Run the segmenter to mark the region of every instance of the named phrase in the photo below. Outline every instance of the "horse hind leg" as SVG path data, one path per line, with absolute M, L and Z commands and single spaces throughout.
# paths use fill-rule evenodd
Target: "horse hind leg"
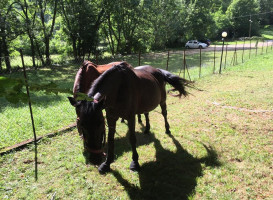
M 146 127 L 144 133 L 146 134 L 150 133 L 150 126 L 149 117 L 149 113 L 144 113 L 145 118 L 146 122 Z
M 165 100 L 164 102 L 163 102 L 160 104 L 162 112 L 162 114 L 164 118 L 165 124 L 166 134 L 171 134 L 170 129 L 170 128 L 167 118 L 167 108 Z
M 132 149 L 132 160 L 133 160 L 130 165 L 130 170 L 134 171 L 138 171 L 140 170 L 140 166 L 138 162 L 138 158 L 139 158 L 136 148 L 136 143 L 135 126 L 135 116 L 134 116 L 128 120 L 129 134 L 129 138 Z

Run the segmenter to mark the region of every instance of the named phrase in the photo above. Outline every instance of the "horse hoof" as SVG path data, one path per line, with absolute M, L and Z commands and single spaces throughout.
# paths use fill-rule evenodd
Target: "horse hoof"
M 136 172 L 140 171 L 140 166 L 138 162 L 139 161 L 132 161 L 130 165 L 130 170 Z
M 100 174 L 104 174 L 108 172 L 110 172 L 111 168 L 110 170 L 110 165 L 107 165 L 105 162 L 101 164 L 98 169 Z

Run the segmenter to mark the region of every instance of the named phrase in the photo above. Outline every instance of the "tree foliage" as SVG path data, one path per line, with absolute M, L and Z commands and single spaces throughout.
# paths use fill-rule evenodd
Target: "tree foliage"
M 24 52 L 32 56 L 33 66 L 35 66 L 38 58 L 45 65 L 50 63 L 50 55 L 54 53 L 67 53 L 73 55 L 75 59 L 86 56 L 97 54 L 102 47 L 114 55 L 117 54 L 128 54 L 139 51 L 147 51 L 153 49 L 163 49 L 167 47 L 177 47 L 182 46 L 188 39 L 201 39 L 205 38 L 216 39 L 221 38 L 220 33 L 224 30 L 229 31 L 229 36 L 234 37 L 251 36 L 259 34 L 259 25 L 273 24 L 273 2 L 270 0 L 122 0 L 116 1 L 102 0 L 3 0 L 0 3 L 0 57 L 4 57 L 6 68 L 10 69 L 10 65 L 8 57 L 20 48 L 24 48 Z M 3 59 L 0 59 L 0 72 L 2 68 Z

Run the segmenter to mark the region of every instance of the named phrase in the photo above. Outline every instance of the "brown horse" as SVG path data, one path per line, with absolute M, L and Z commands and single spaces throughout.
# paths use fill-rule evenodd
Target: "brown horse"
M 79 125 L 86 137 L 89 147 L 98 151 L 102 147 L 103 135 L 104 132 L 102 124 L 104 124 L 104 120 L 102 114 L 102 109 L 106 109 L 106 117 L 108 124 L 109 131 L 108 134 L 108 148 L 106 161 L 100 165 L 99 170 L 102 173 L 110 171 L 110 165 L 114 160 L 114 136 L 116 128 L 116 122 L 119 117 L 124 118 L 128 120 L 129 134 L 129 139 L 131 144 L 133 156 L 132 157 L 133 160 L 129 168 L 134 171 L 138 171 L 140 168 L 138 161 L 138 154 L 136 150 L 135 123 L 135 114 L 148 113 L 160 105 L 165 122 L 166 133 L 170 133 L 169 124 L 167 120 L 166 97 L 166 93 L 165 86 L 166 82 L 170 84 L 179 92 L 178 97 L 185 96 L 188 94 L 185 89 L 185 86 L 190 86 L 191 82 L 174 75 L 167 71 L 160 69 L 156 69 L 150 66 L 143 66 L 133 69 L 130 65 L 125 62 L 119 64 L 114 66 L 99 77 L 93 84 L 88 94 L 88 96 L 93 98 L 93 101 L 76 101 L 72 98 L 69 98 L 71 104 L 81 111 L 80 121 Z
M 76 99 L 80 92 L 81 93 L 87 94 L 91 87 L 91 86 L 95 79 L 96 79 L 103 73 L 107 70 L 115 65 L 119 64 L 123 61 L 112 62 L 107 64 L 101 65 L 97 65 L 91 61 L 85 60 L 82 64 L 76 75 L 73 88 L 73 95 Z M 80 118 L 80 114 L 78 109 L 76 109 L 77 119 L 77 124 L 78 130 L 80 135 L 82 135 L 81 128 L 80 130 L 78 125 Z M 148 122 L 148 127 L 145 132 L 149 131 L 150 124 Z M 141 123 L 141 118 L 139 114 L 138 118 L 140 123 Z
M 117 62 L 112 62 L 107 64 L 101 65 L 96 65 L 95 63 L 85 60 L 82 64 L 81 68 L 78 71 L 75 78 L 73 89 L 74 98 L 78 97 L 77 96 L 77 93 L 83 93 L 87 94 L 90 89 L 93 82 L 96 79 L 104 72 L 113 66 L 121 63 L 121 61 Z

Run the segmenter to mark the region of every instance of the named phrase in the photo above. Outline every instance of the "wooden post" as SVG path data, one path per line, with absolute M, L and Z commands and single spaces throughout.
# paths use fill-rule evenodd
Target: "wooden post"
M 216 57 L 216 44 L 214 47 L 214 60 L 213 71 L 213 75 L 215 72 L 215 65 L 216 61 L 215 63 Z
M 250 45 L 249 56 L 249 60 L 251 56 L 251 37 L 250 40 Z
M 242 58 L 242 64 L 244 61 L 244 51 L 245 41 L 245 37 L 244 39 L 243 47 Z
M 23 69 L 25 81 L 25 83 L 28 99 L 30 114 L 32 123 L 32 127 L 34 136 L 35 154 L 35 178 L 36 182 L 38 178 L 38 170 L 37 153 L 37 139 L 35 129 L 35 127 L 33 115 L 31 103 L 29 90 L 27 77 L 26 73 L 26 69 L 25 68 L 23 56 L 22 49 L 20 49 L 21 58 L 22 62 Z
M 224 69 L 226 69 L 226 65 L 227 55 L 227 43 L 226 45 L 226 49 L 225 60 L 225 64 Z
M 201 49 L 203 48 L 200 48 L 200 59 L 199 72 L 199 78 L 201 78 L 201 69 L 202 61 L 201 56 L 202 58 L 201 53 Z
M 184 71 L 183 78 L 185 79 L 186 65 L 186 52 L 184 48 L 184 57 L 183 61 L 184 65 Z
M 168 70 L 169 58 L 169 50 L 168 50 L 167 63 L 166 70 Z
M 141 57 L 140 59 L 141 55 L 141 51 L 139 49 L 138 60 L 138 66 L 140 66 L 141 62 Z
M 261 54 L 263 54 L 264 41 L 264 39 L 262 45 L 262 50 Z
M 257 39 L 256 44 L 256 51 L 255 56 L 257 56 L 257 52 L 259 41 Z

